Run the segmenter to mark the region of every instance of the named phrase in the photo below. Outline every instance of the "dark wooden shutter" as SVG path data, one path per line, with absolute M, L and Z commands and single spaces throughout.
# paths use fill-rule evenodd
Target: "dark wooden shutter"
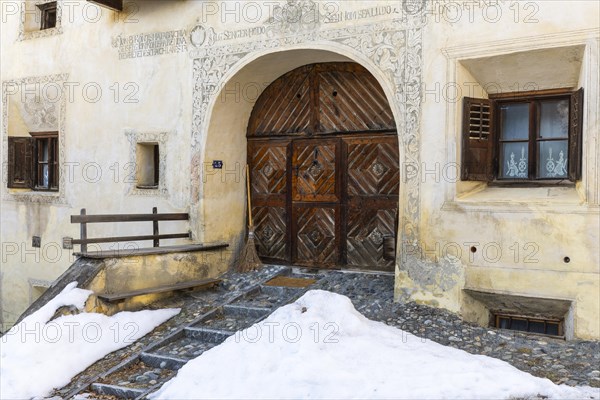
M 569 180 L 576 181 L 581 179 L 582 169 L 582 144 L 583 122 L 583 88 L 581 88 L 573 93 L 570 100 L 570 115 L 569 148 L 569 159 L 568 163 L 569 169 Z
M 33 138 L 25 137 L 8 137 L 8 188 L 31 188 L 32 184 L 32 160 Z
M 109 8 L 114 10 L 121 11 L 123 10 L 123 0 L 87 0 L 100 6 Z
M 463 109 L 462 149 L 461 170 L 461 179 L 473 181 L 488 181 L 494 179 L 493 148 L 495 142 L 494 127 L 494 100 L 470 98 L 464 98 Z

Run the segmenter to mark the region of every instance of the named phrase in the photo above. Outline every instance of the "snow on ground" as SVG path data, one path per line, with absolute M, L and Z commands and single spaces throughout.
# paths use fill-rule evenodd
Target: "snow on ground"
M 278 309 L 264 321 L 238 333 L 185 365 L 176 376 L 151 397 L 155 399 L 244 398 L 279 398 L 296 399 L 321 398 L 351 399 L 355 398 L 466 399 L 502 398 L 535 396 L 539 394 L 556 398 L 583 399 L 600 398 L 600 389 L 588 387 L 575 388 L 556 385 L 547 379 L 538 378 L 517 369 L 505 362 L 491 357 L 476 355 L 419 338 L 406 332 L 366 318 L 356 311 L 348 297 L 324 291 L 317 290 L 308 292 L 296 302 Z
M 63 316 L 49 322 L 57 309 L 63 306 L 74 306 L 81 310 L 92 291 L 75 288 L 78 282 L 73 282 L 52 300 L 6 333 L 0 340 L 0 399 L 24 399 L 47 396 L 54 388 L 59 388 L 69 383 L 73 377 L 104 356 L 116 350 L 127 346 L 151 331 L 157 326 L 179 313 L 180 309 L 173 309 L 133 312 L 122 312 L 110 317 L 102 314 L 91 313 Z

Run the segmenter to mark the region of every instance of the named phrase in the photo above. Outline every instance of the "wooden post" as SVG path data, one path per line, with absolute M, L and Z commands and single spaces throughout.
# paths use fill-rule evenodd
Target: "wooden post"
M 158 222 L 159 221 L 155 220 L 153 222 L 153 235 L 159 235 L 159 227 Z M 157 238 L 153 240 L 153 247 L 159 247 L 159 239 Z M 157 207 L 153 207 L 152 212 L 153 214 L 157 214 Z
M 81 223 L 80 224 L 80 236 L 82 240 L 88 239 L 87 238 L 87 224 L 83 222 Z M 87 244 L 84 243 L 80 245 L 80 249 L 81 253 L 86 253 L 87 251 Z M 80 215 L 86 215 L 86 209 L 82 208 L 80 212 Z

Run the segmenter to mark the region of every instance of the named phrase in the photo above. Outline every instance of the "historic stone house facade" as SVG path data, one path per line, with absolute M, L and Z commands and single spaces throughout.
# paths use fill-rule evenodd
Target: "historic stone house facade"
M 209 1 L 111 0 L 77 1 L 18 0 L 2 2 L 2 160 L 1 215 L 2 268 L 0 273 L 1 319 L 5 329 L 74 262 L 73 252 L 91 249 L 79 247 L 80 227 L 69 219 L 85 208 L 88 214 L 168 213 L 189 213 L 189 221 L 183 223 L 194 243 L 228 242 L 212 270 L 216 274 L 234 266 L 247 234 L 246 167 L 250 173 L 252 209 L 259 254 L 264 262 L 316 268 L 357 269 L 395 274 L 396 301 L 411 300 L 459 313 L 466 321 L 569 338 L 599 339 L 600 263 L 599 20 L 599 4 L 588 1 L 571 2 L 568 19 L 560 2 L 409 0 L 335 1 Z M 150 229 L 142 223 L 90 225 L 90 236 L 121 237 Z M 117 251 L 150 246 L 148 241 L 96 244 L 93 249 Z M 187 234 L 163 239 L 165 244 L 189 244 Z

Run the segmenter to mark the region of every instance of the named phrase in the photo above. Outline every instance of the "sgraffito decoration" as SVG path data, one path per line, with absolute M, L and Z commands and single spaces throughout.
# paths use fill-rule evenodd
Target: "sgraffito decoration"
M 262 26 L 250 29 L 241 30 L 235 43 L 229 38 L 237 32 L 217 33 L 213 28 L 200 24 L 190 29 L 189 52 L 194 61 L 193 67 L 194 83 L 191 166 L 192 176 L 191 196 L 192 210 L 198 205 L 200 194 L 201 148 L 202 136 L 207 128 L 209 106 L 225 83 L 224 78 L 231 71 L 238 69 L 247 57 L 255 53 L 301 45 L 329 45 L 346 47 L 349 52 L 361 54 L 369 58 L 387 80 L 390 87 L 394 88 L 394 99 L 390 102 L 395 112 L 400 144 L 403 148 L 401 161 L 403 172 L 400 190 L 402 242 L 417 243 L 420 214 L 420 182 L 418 174 L 421 142 L 419 131 L 421 110 L 422 64 L 422 31 L 425 23 L 424 12 L 418 3 L 398 2 L 398 9 L 389 11 L 390 19 L 371 21 L 367 18 L 357 20 L 355 24 L 337 27 L 323 16 L 317 3 L 310 0 L 299 0 L 274 7 L 272 15 Z M 379 173 L 379 166 L 374 166 L 374 173 Z M 379 18 L 384 12 L 377 12 Z
M 69 74 L 57 74 L 38 77 L 29 77 L 16 80 L 10 80 L 2 82 L 2 100 L 4 105 L 2 115 L 3 160 L 8 160 L 8 106 L 10 97 L 16 93 L 21 95 L 18 100 L 18 105 L 23 111 L 23 116 L 35 131 L 48 130 L 58 130 L 59 171 L 65 171 L 66 126 L 65 122 L 67 97 L 64 91 L 64 83 L 68 81 Z M 3 200 L 46 204 L 67 204 L 66 191 L 66 180 L 65 173 L 59 173 L 59 192 L 23 191 L 11 192 L 7 187 L 7 168 L 3 168 L 2 185 L 1 191 Z M 55 98 L 42 95 L 51 89 L 60 89 Z M 30 88 L 34 92 L 25 95 L 20 92 L 25 88 Z

